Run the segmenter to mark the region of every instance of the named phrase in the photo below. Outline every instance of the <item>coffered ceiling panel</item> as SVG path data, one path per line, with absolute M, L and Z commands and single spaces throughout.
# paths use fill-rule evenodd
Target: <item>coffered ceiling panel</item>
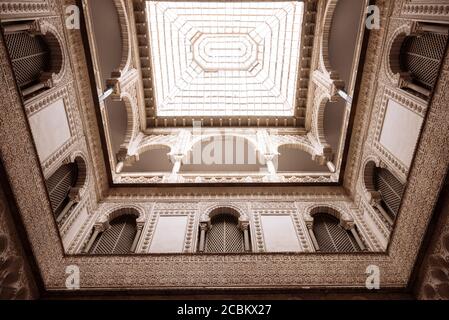
M 300 43 L 304 6 L 301 2 L 173 2 L 147 1 L 151 54 L 152 58 L 156 109 L 157 116 L 294 116 L 297 77 L 300 54 Z

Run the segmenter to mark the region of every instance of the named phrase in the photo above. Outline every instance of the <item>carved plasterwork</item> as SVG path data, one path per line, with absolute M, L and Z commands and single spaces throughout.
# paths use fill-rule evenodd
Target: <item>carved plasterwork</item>
M 400 51 L 402 43 L 406 36 L 411 35 L 412 23 L 401 19 L 391 19 L 390 29 L 387 42 L 385 47 L 385 51 L 383 55 L 383 62 L 382 60 L 383 69 L 391 85 L 395 86 L 398 85 L 400 77 L 399 70 L 399 59 Z
M 73 74 L 73 83 L 77 98 L 77 103 L 80 117 L 83 124 L 84 131 L 87 147 L 90 151 L 90 160 L 95 182 L 93 184 L 95 188 L 95 194 L 104 195 L 108 187 L 108 181 L 101 143 L 100 133 L 98 128 L 95 108 L 93 108 L 94 102 L 88 76 L 87 63 L 85 58 L 83 41 L 80 32 L 72 29 L 73 30 L 66 30 L 66 39 L 68 51 L 74 68 L 79 71 Z M 63 5 L 76 5 L 76 0 L 64 0 Z
M 446 140 L 449 133 L 447 108 L 448 94 L 446 89 L 449 81 L 449 61 L 446 57 L 440 81 L 425 124 L 414 162 L 410 169 L 409 179 L 396 225 L 387 253 L 341 254 L 282 254 L 214 255 L 180 254 L 120 256 L 83 256 L 70 254 L 79 252 L 93 227 L 95 215 L 91 215 L 81 226 L 67 253 L 62 246 L 46 194 L 44 179 L 40 171 L 39 163 L 10 67 L 7 62 L 5 47 L 0 38 L 0 84 L 0 94 L 4 111 L 0 125 L 0 149 L 2 158 L 32 250 L 45 287 L 48 291 L 65 291 L 66 266 L 76 264 L 82 272 L 81 286 L 84 290 L 105 289 L 133 289 L 140 290 L 210 288 L 293 288 L 316 287 L 320 288 L 341 287 L 365 288 L 367 266 L 375 264 L 381 269 L 383 288 L 406 288 L 447 168 L 449 164 L 449 147 Z M 257 200 L 283 202 L 290 200 L 298 201 L 306 199 L 313 201 L 329 198 L 336 200 L 348 197 L 340 187 L 310 188 L 293 187 L 279 188 L 220 187 L 216 188 L 170 188 L 166 190 L 154 188 L 138 188 L 108 189 L 107 180 L 94 108 L 79 34 L 75 31 L 66 33 L 71 41 L 70 54 L 77 73 L 75 82 L 88 148 L 91 155 L 95 189 L 92 195 L 110 193 L 110 200 L 126 203 L 139 203 L 144 199 L 148 201 L 158 200 L 162 202 L 185 203 L 193 197 L 210 201 L 219 199 L 225 201 L 253 202 Z M 376 93 L 385 30 L 371 32 L 366 65 L 363 78 L 346 177 L 345 185 L 352 196 L 359 176 L 370 117 Z M 358 212 L 354 220 L 364 223 L 363 214 Z M 149 206 L 149 220 L 151 225 L 153 207 Z M 254 225 L 256 229 L 260 219 L 254 214 Z M 378 1 L 378 5 L 385 9 L 385 1 Z M 385 13 L 382 23 L 386 23 Z
M 378 88 L 383 86 L 379 85 L 385 82 L 384 78 L 380 76 L 382 70 L 378 67 L 382 64 L 383 55 L 378 52 L 383 52 L 385 37 L 389 28 L 391 13 L 394 7 L 394 1 L 387 1 L 381 0 L 375 3 L 380 9 L 381 15 L 381 19 L 380 23 L 382 27 L 380 30 L 375 29 L 370 31 L 370 39 L 366 51 L 367 52 L 361 86 L 358 97 L 358 101 L 354 101 L 357 105 L 357 110 L 351 135 L 351 142 L 349 148 L 349 154 L 344 177 L 344 184 L 351 192 L 355 192 L 357 181 L 360 173 L 363 154 L 367 145 L 366 142 L 370 135 L 369 130 L 370 128 L 371 118 L 377 114 L 373 110 L 378 103 L 379 97 Z
M 449 198 L 448 185 L 446 181 L 446 185 L 443 189 L 440 195 L 440 199 L 436 211 L 438 214 L 437 222 L 425 257 L 422 261 L 414 290 L 418 299 L 437 300 L 449 300 L 449 294 L 448 288 L 449 284 L 449 237 L 448 210 Z
M 432 0 L 428 1 L 424 0 L 402 0 L 401 15 L 405 18 L 411 19 L 430 20 L 434 20 L 449 21 L 449 3 L 445 0 Z
M 175 131 L 166 131 L 156 132 L 152 135 L 145 135 L 141 133 L 131 142 L 123 157 L 119 157 L 118 161 L 122 161 L 125 166 L 134 164 L 144 152 L 154 149 L 167 148 L 167 155 L 174 163 L 173 156 L 181 156 L 183 160 L 194 151 L 197 144 L 216 138 L 220 139 L 224 137 L 242 139 L 250 144 L 259 155 L 279 155 L 279 147 L 286 146 L 298 149 L 310 154 L 312 159 L 323 165 L 333 158 L 328 149 L 323 148 L 321 144 L 313 139 L 313 135 L 305 135 L 293 132 L 262 129 L 245 129 L 241 128 L 223 129 L 204 128 L 199 130 L 194 129 L 179 129 Z M 179 173 L 183 183 L 237 183 L 261 183 L 266 182 L 266 172 L 242 173 L 234 173 L 212 173 L 208 174 L 194 173 Z M 166 173 L 154 172 L 148 172 L 130 173 L 122 172 L 120 164 L 113 164 L 113 181 L 118 184 L 129 183 L 166 183 Z M 279 181 L 290 183 L 307 183 L 326 182 L 330 183 L 338 181 L 338 173 L 327 172 L 325 168 L 322 172 L 316 172 L 312 173 L 302 172 L 283 174 L 279 174 Z
M 24 0 L 20 1 L 12 0 L 3 0 L 0 4 L 0 18 L 13 18 L 18 17 L 29 16 L 34 17 L 42 15 L 49 15 L 57 12 L 57 7 L 56 0 Z
M 164 216 L 187 216 L 187 223 L 184 240 L 182 253 L 189 253 L 194 252 L 197 239 L 199 215 L 197 213 L 197 203 L 193 202 L 184 202 L 180 203 L 174 202 L 168 203 L 157 203 L 153 205 L 146 205 L 147 215 L 148 215 L 136 253 L 148 253 L 150 249 L 155 230 L 156 229 L 159 217 Z
M 300 204 L 293 202 L 256 202 L 251 204 L 251 209 L 254 219 L 255 236 L 258 252 L 266 252 L 263 228 L 261 221 L 262 216 L 266 215 L 271 216 L 290 216 L 298 239 L 299 249 L 300 252 L 313 252 L 314 250 L 313 245 L 309 237 L 304 219 L 298 212 L 298 206 L 302 206 Z

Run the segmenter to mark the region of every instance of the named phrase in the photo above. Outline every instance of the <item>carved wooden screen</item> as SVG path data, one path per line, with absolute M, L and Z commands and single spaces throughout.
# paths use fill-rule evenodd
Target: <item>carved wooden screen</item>
M 38 35 L 34 36 L 27 32 L 16 32 L 16 33 L 5 34 L 5 38 L 17 82 L 20 88 L 23 88 L 38 82 L 42 73 L 48 69 L 50 59 L 50 55 L 48 47 L 42 37 Z
M 380 192 L 382 199 L 382 204 L 384 208 L 393 220 L 395 218 L 399 210 L 403 193 L 404 191 L 404 186 L 389 170 L 381 168 L 375 168 L 374 178 L 375 188 Z
M 319 213 L 314 215 L 314 219 L 313 230 L 321 252 L 352 252 L 359 251 L 360 249 L 356 241 L 352 235 L 339 224 L 339 220 L 332 216 L 327 214 L 323 214 Z
M 239 229 L 237 220 L 234 216 L 227 214 L 221 214 L 212 218 L 212 224 L 211 228 L 207 233 L 206 250 L 204 251 L 211 253 L 231 253 L 244 252 L 244 239 L 242 231 Z
M 77 177 L 77 165 L 73 163 L 62 165 L 54 174 L 50 176 L 46 182 L 47 188 L 49 195 L 51 204 L 53 211 L 56 216 L 63 210 L 68 201 L 68 195 L 71 188 L 75 185 Z
M 407 37 L 401 49 L 401 68 L 405 71 L 412 73 L 412 78 L 422 86 L 429 90 L 432 90 L 436 82 L 439 72 L 441 62 L 444 55 L 448 39 L 448 35 L 429 33 L 424 33 L 423 35 Z
M 95 254 L 126 254 L 131 253 L 131 248 L 137 232 L 136 223 L 136 217 L 131 215 L 123 215 L 111 220 L 109 228 L 98 236 L 91 247 L 90 253 Z

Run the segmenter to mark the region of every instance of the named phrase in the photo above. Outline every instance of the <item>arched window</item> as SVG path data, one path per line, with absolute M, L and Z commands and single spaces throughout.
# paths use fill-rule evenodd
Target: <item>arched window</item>
M 12 64 L 16 77 L 17 84 L 22 90 L 39 83 L 43 72 L 48 71 L 49 69 L 50 51 L 42 36 L 37 35 L 33 35 L 27 32 L 22 31 L 20 32 L 10 33 L 5 35 L 6 43 L 9 51 Z
M 403 88 L 412 92 L 423 98 L 428 98 L 432 93 L 438 77 L 441 63 L 445 53 L 448 39 L 448 33 L 447 28 L 442 28 L 434 25 L 418 24 L 420 31 L 418 34 L 405 37 L 400 50 L 400 56 L 399 60 L 400 68 L 402 73 L 400 86 Z
M 97 235 L 93 243 L 87 251 L 92 254 L 126 254 L 131 253 L 133 245 L 134 244 L 137 232 L 136 217 L 132 215 L 122 215 L 109 222 L 109 228 L 103 232 Z
M 360 251 L 360 247 L 357 242 L 353 234 L 343 228 L 338 219 L 328 214 L 322 213 L 318 213 L 313 216 L 313 232 L 320 251 L 323 252 L 353 252 Z
M 36 21 L 18 21 L 3 24 L 3 28 L 5 36 L 5 40 L 18 86 L 22 93 L 25 99 L 31 98 L 44 90 L 53 86 L 53 76 L 59 73 L 62 68 L 62 52 L 57 38 L 51 33 L 44 28 L 43 35 L 41 32 L 41 25 Z
M 370 195 L 370 202 L 377 212 L 379 212 L 382 219 L 392 226 L 399 211 L 405 186 L 401 181 L 397 178 L 386 168 L 377 167 L 373 161 L 369 161 L 365 166 L 364 173 L 364 185 L 367 191 Z
M 78 176 L 78 167 L 76 163 L 71 163 L 67 164 L 64 164 L 59 168 L 46 180 L 46 184 L 49 196 L 52 209 L 55 216 L 59 221 L 65 212 L 73 205 L 73 201 L 69 198 L 69 194 L 71 190 L 76 184 Z
M 386 212 L 391 220 L 394 221 L 399 211 L 399 208 L 402 200 L 402 196 L 404 191 L 404 186 L 388 169 L 375 167 L 374 172 L 374 186 L 376 191 L 379 192 L 381 199 L 381 204 L 383 208 Z
M 205 252 L 214 253 L 236 253 L 245 251 L 244 235 L 238 224 L 238 219 L 234 215 L 224 213 L 213 216 L 211 220 L 211 228 L 207 231 L 206 236 Z

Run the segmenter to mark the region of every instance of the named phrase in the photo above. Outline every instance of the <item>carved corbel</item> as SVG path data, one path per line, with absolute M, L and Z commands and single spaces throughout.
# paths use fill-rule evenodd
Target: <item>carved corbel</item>
M 279 154 L 277 150 L 277 148 L 271 136 L 267 130 L 263 129 L 264 130 L 258 130 L 256 134 L 257 142 L 257 148 L 260 153 L 270 155 L 270 154 L 274 155 L 278 155 Z
M 132 155 L 128 154 L 128 149 L 124 146 L 122 146 L 116 155 L 117 161 L 116 169 L 116 173 L 120 173 L 123 169 L 123 167 L 127 166 L 127 167 L 132 165 L 138 161 L 139 161 L 139 154 L 134 154 Z
M 172 147 L 170 152 L 168 155 L 173 163 L 177 162 L 176 161 L 175 157 L 179 157 L 180 156 L 184 157 L 187 156 L 187 155 L 190 150 L 192 143 L 191 144 L 192 136 L 192 135 L 190 131 L 186 130 L 181 130 L 178 134 L 176 138 L 176 142 L 174 146 Z
M 337 78 L 338 79 L 332 79 L 329 74 L 327 74 L 319 70 L 315 70 L 313 73 L 312 78 L 313 81 L 320 91 L 326 92 L 329 98 L 329 101 L 334 102 L 338 100 L 339 96 L 339 91 L 345 89 L 345 82 Z
M 107 86 L 113 89 L 113 95 L 117 98 L 122 98 L 123 93 L 127 92 L 130 86 L 134 86 L 138 85 L 139 74 L 136 69 L 130 69 L 124 74 L 120 71 L 115 71 L 111 73 L 111 78 L 106 81 Z
M 350 230 L 355 227 L 355 223 L 352 219 L 348 219 L 347 217 L 342 217 L 340 220 L 340 225 L 346 230 Z
M 68 195 L 69 199 L 75 203 L 77 203 L 81 201 L 80 192 L 80 188 L 74 187 L 72 188 L 71 188 Z

